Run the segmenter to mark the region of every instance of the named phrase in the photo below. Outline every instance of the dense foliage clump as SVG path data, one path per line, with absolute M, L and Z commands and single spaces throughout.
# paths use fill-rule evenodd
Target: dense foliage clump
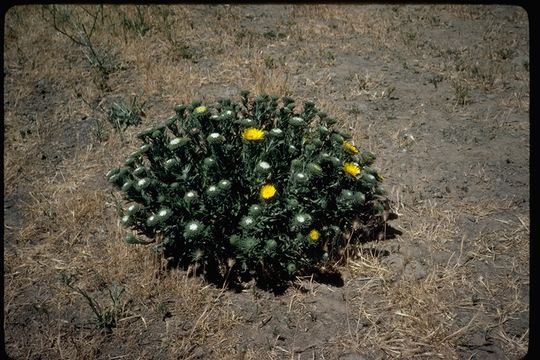
M 373 154 L 353 144 L 350 134 L 334 129 L 335 120 L 307 101 L 300 110 L 292 98 L 262 95 L 250 99 L 247 92 L 243 92 L 240 104 L 228 99 L 221 100 L 214 106 L 203 105 L 199 102 L 176 106 L 176 114 L 163 124 L 148 129 L 138 134 L 142 146 L 128 156 L 123 166 L 112 170 L 107 174 L 108 181 L 121 191 L 127 202 L 120 221 L 134 232 L 125 239 L 130 243 L 144 243 L 142 236 L 159 240 L 155 248 L 182 265 L 196 264 L 208 272 L 233 274 L 242 278 L 270 278 L 284 280 L 297 273 L 339 257 L 347 243 L 343 235 L 353 227 L 364 226 L 383 216 L 385 199 L 381 175 L 371 166 L 375 158 Z

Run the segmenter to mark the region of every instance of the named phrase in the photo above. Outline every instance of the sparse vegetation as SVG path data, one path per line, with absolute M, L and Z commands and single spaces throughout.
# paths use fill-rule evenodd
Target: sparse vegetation
M 108 332 L 111 332 L 114 327 L 116 327 L 118 321 L 125 312 L 124 307 L 125 304 L 122 304 L 122 296 L 124 289 L 116 283 L 106 289 L 112 303 L 107 307 L 102 306 L 96 299 L 85 290 L 74 284 L 76 278 L 72 275 L 62 274 L 62 281 L 65 285 L 79 294 L 84 298 L 94 314 L 95 317 L 94 322 L 98 329 Z
M 463 81 L 455 80 L 452 84 L 454 88 L 455 94 L 454 96 L 456 104 L 462 106 L 466 105 L 471 102 L 470 101 L 470 95 L 469 91 L 470 89 L 468 85 L 464 82 Z
M 120 131 L 124 131 L 130 126 L 136 126 L 141 124 L 145 115 L 144 110 L 145 103 L 139 103 L 138 97 L 133 94 L 131 102 L 128 106 L 123 102 L 117 102 L 113 103 L 107 114 L 107 118 L 115 130 Z
M 139 35 L 139 36 L 144 37 L 151 28 L 147 21 L 146 9 L 141 6 L 135 6 L 136 13 L 133 17 L 123 14 L 123 23 L 124 27 L 128 30 L 133 31 Z
M 244 5 L 88 5 L 14 6 L 5 14 L 4 51 L 4 339 L 7 356 L 18 359 L 333 359 L 361 357 L 368 359 L 459 359 L 490 358 L 521 359 L 529 346 L 530 242 L 529 164 L 530 114 L 529 34 L 527 13 L 517 6 L 477 5 L 248 4 Z M 377 155 L 377 167 L 383 174 L 391 211 L 400 217 L 374 230 L 370 241 L 348 246 L 345 261 L 324 263 L 320 272 L 292 275 L 289 287 L 274 295 L 246 282 L 234 291 L 205 282 L 192 267 L 187 270 L 171 267 L 164 257 L 148 250 L 162 239 L 137 236 L 137 242 L 153 244 L 126 244 L 118 210 L 126 205 L 102 175 L 123 163 L 128 152 L 141 146 L 136 134 L 173 114 L 174 105 L 198 99 L 210 109 L 218 98 L 234 98 L 242 88 L 254 94 L 282 94 L 298 100 L 293 112 L 302 113 L 302 104 L 309 100 L 339 121 L 334 126 L 351 134 L 351 140 Z M 131 94 L 144 94 L 144 122 L 116 133 L 107 115 L 114 102 L 130 107 Z M 187 59 L 173 50 L 174 43 L 187 46 L 193 57 Z M 62 274 L 77 274 L 73 289 L 59 281 Z M 461 102 L 455 86 L 461 83 L 468 93 Z M 55 30 L 51 10 L 56 12 L 57 27 L 77 41 Z M 354 228 L 347 234 L 352 243 L 361 232 Z M 112 283 L 124 290 L 116 298 Z M 324 50 L 331 50 L 334 60 L 326 59 Z M 415 33 L 409 45 L 403 37 Z
M 100 5 L 93 9 L 89 10 L 85 7 L 75 8 L 69 6 L 49 5 L 51 6 L 44 6 L 50 17 L 53 26 L 56 31 L 70 39 L 73 43 L 82 47 L 86 58 L 90 64 L 96 68 L 105 76 L 120 68 L 120 66 L 115 60 L 112 54 L 104 47 L 98 47 L 93 39 L 98 21 L 101 17 L 101 22 L 103 22 L 103 6 Z

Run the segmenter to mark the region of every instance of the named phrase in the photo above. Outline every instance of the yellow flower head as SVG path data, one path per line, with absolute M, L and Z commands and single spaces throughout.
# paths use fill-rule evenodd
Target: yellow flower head
M 312 229 L 309 234 L 310 239 L 313 241 L 317 241 L 320 237 L 320 232 L 315 229 Z
M 243 131 L 242 136 L 245 140 L 252 141 L 258 141 L 263 139 L 265 135 L 265 131 L 255 128 L 248 128 Z
M 345 172 L 355 177 L 359 175 L 361 171 L 361 169 L 357 164 L 349 162 L 346 162 L 343 168 Z
M 352 154 L 358 154 L 359 152 L 358 148 L 355 147 L 352 143 L 345 141 L 343 143 L 343 148 L 347 151 Z
M 197 107 L 193 110 L 197 113 L 202 113 L 206 111 L 207 109 L 207 107 L 203 106 L 199 106 Z
M 275 196 L 277 192 L 277 191 L 274 185 L 270 184 L 264 184 L 261 188 L 260 193 L 261 197 L 265 200 L 267 200 Z

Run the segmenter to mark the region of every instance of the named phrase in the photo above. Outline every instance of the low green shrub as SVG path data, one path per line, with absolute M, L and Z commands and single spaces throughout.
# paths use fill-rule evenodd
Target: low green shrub
M 243 91 L 240 103 L 225 98 L 213 106 L 202 105 L 201 101 L 176 106 L 176 114 L 164 123 L 141 132 L 137 135 L 143 144 L 126 158 L 124 165 L 107 172 L 108 181 L 121 191 L 127 203 L 121 215 L 121 223 L 134 231 L 125 238 L 128 243 L 149 243 L 140 236 L 159 240 L 154 248 L 183 266 L 196 264 L 207 273 L 233 274 L 235 279 L 255 278 L 266 281 L 285 281 L 293 275 L 312 270 L 324 263 L 339 258 L 348 242 L 344 236 L 354 225 L 366 226 L 383 219 L 385 196 L 381 183 L 383 178 L 372 166 L 376 156 L 352 143 L 350 134 L 332 128 L 337 121 L 316 108 L 312 102 L 305 102 L 300 111 L 294 100 L 286 96 L 281 99 L 264 94 L 253 98 Z

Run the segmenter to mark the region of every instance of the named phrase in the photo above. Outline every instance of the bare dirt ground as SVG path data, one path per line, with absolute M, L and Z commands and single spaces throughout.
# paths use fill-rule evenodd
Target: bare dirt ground
M 529 341 L 529 26 L 526 11 L 513 6 L 275 5 L 215 5 L 155 6 L 103 6 L 68 7 L 56 25 L 73 39 L 53 29 L 51 7 L 33 6 L 11 8 L 5 18 L 4 61 L 4 324 L 6 354 L 15 359 L 350 359 L 518 359 L 527 352 Z M 279 296 L 251 287 L 239 293 L 218 288 L 179 270 L 166 271 L 148 248 L 125 244 L 114 206 L 120 201 L 103 176 L 136 147 L 139 128 L 130 128 L 120 136 L 107 121 L 106 113 L 114 101 L 130 102 L 133 93 L 146 102 L 144 127 L 171 116 L 175 104 L 199 99 L 211 103 L 222 97 L 237 97 L 241 89 L 294 97 L 299 103 L 310 99 L 354 134 L 355 143 L 374 152 L 397 218 L 389 224 L 402 234 L 391 239 L 377 239 L 354 248 L 355 255 L 341 269 L 342 285 L 301 278 Z M 96 328 L 97 314 L 117 321 L 109 332 Z M 70 288 L 61 276 L 76 276 Z M 91 32 L 92 16 L 97 20 Z

